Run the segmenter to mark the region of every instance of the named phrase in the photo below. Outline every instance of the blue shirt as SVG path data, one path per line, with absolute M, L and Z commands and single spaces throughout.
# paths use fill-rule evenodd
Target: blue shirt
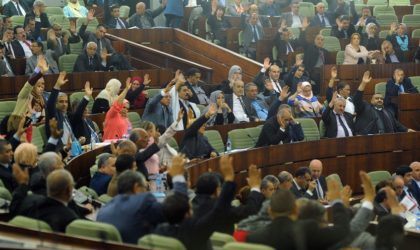
M 258 117 L 260 120 L 264 120 L 264 122 L 267 118 L 268 114 L 268 110 L 263 107 L 257 100 L 253 100 L 255 101 L 252 101 L 252 104 L 257 113 Z
M 113 177 L 106 174 L 100 172 L 96 172 L 92 178 L 90 182 L 90 188 L 92 188 L 98 195 L 99 196 L 103 194 L 107 193 L 107 191 L 108 185 L 112 178 Z

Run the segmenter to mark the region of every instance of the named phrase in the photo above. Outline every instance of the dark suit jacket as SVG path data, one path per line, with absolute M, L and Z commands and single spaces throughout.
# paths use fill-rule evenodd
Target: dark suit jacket
M 336 138 L 337 136 L 337 124 L 336 115 L 333 110 L 333 109 L 329 107 L 329 104 L 326 109 L 323 113 L 322 115 L 322 119 L 325 125 L 326 129 L 326 137 L 331 138 Z M 352 114 L 345 112 L 344 111 L 344 116 L 347 123 L 352 132 L 353 134 L 354 132 L 354 125 L 353 118 Z
M 376 111 L 372 105 L 363 100 L 363 91 L 357 91 L 355 95 L 353 100 L 355 107 L 355 111 L 357 115 L 355 125 L 355 134 L 358 135 L 377 134 L 379 131 L 376 123 L 377 119 Z M 395 118 L 390 112 L 385 109 L 383 111 L 388 112 L 388 115 L 391 119 L 392 125 L 394 132 L 407 132 L 407 128 L 398 121 Z
M 40 195 L 26 195 L 29 190 L 28 185 L 21 185 L 16 188 L 13 194 L 12 203 L 11 201 L 10 211 L 12 215 L 21 215 L 41 220 L 46 222 L 55 231 L 64 233 L 67 226 L 69 224 L 74 220 L 79 219 L 75 212 L 68 207 L 67 207 L 62 203 L 54 199 Z
M 16 7 L 15 8 L 15 4 L 11 1 L 9 2 L 3 6 L 3 15 L 9 17 L 13 16 L 17 16 L 18 15 L 18 11 Z M 19 1 L 19 5 L 22 6 L 22 7 L 25 11 L 27 14 L 30 10 L 30 8 L 26 1 Z
M 285 12 L 287 13 L 283 13 L 281 17 L 281 21 L 285 20 L 286 24 L 287 27 L 291 27 L 293 23 L 293 16 L 292 12 Z M 300 20 L 302 24 L 304 17 L 300 15 Z
M 398 117 L 397 112 L 398 114 L 398 102 L 397 98 L 399 94 L 399 86 L 396 85 L 393 77 L 387 82 L 386 87 L 386 89 L 384 103 L 385 107 L 389 109 Z M 416 87 L 414 87 L 412 83 L 410 78 L 406 77 L 405 76 L 402 82 L 403 83 L 401 83 L 404 89 L 405 93 L 419 93 L 419 92 Z
M 242 35 L 243 39 L 243 44 L 239 44 L 242 45 L 246 48 L 249 47 L 252 42 L 254 34 L 252 25 L 247 21 L 246 20 L 245 15 L 242 15 L 241 18 L 241 30 L 243 31 Z M 263 27 L 262 25 L 257 23 L 256 26 L 257 31 L 259 40 L 262 40 L 264 37 L 264 32 Z
M 284 132 L 280 130 L 280 126 L 277 120 L 277 116 L 274 116 L 268 119 L 267 119 L 263 127 L 260 135 L 256 144 L 256 147 L 259 147 L 279 144 L 281 140 L 284 143 L 288 143 L 292 141 L 302 141 L 304 138 L 304 134 L 302 128 L 300 124 L 289 124 Z
M 205 157 L 203 158 L 209 158 L 211 153 L 216 151 L 211 145 L 206 137 L 200 133 L 198 131 L 202 125 L 203 125 L 209 120 L 203 115 L 193 122 L 190 127 L 186 128 L 180 147 L 180 152 L 184 153 L 188 159 Z
M 243 104 L 244 102 L 243 108 L 245 113 L 251 121 L 255 121 L 256 118 L 258 118 L 257 114 L 255 110 L 252 106 L 253 105 L 245 105 L 244 98 L 244 96 L 242 96 Z M 234 111 L 233 108 L 233 100 L 234 94 L 225 94 L 225 100 L 227 104 L 228 104 L 232 111 Z
M 317 199 L 317 195 L 314 193 L 316 192 L 314 189 L 311 196 L 307 191 L 307 189 L 305 189 L 301 188 L 300 191 L 295 183 L 296 182 L 292 182 L 292 188 L 291 186 L 290 191 L 294 194 L 296 198 L 302 198 L 313 199 Z
M 95 130 L 94 124 L 93 124 L 91 119 L 89 118 L 83 119 L 83 116 L 76 116 L 74 115 L 69 118 L 73 131 L 74 135 L 78 138 L 82 137 L 82 136 L 86 138 L 86 142 L 85 144 L 89 145 L 91 141 L 91 131 L 86 123 L 88 123 L 90 127 L 94 130 Z M 80 103 L 78 104 L 77 109 L 75 113 L 78 114 L 83 113 L 86 108 L 88 104 L 88 101 L 83 97 Z
M 163 97 L 160 92 L 159 94 L 149 100 L 146 104 L 146 106 L 143 113 L 142 118 L 144 120 L 152 121 L 157 127 L 164 127 L 165 129 L 169 127 L 172 123 L 173 122 L 172 109 L 171 107 L 167 107 L 168 109 L 167 116 L 165 120 L 165 113 L 163 109 L 164 108 L 165 108 L 160 102 L 160 101 Z M 166 124 L 165 122 L 166 119 Z
M 187 81 L 186 80 L 185 84 L 191 91 L 192 95 L 189 99 L 188 101 L 192 102 L 196 104 L 200 104 L 198 97 L 196 93 L 192 87 L 192 84 Z
M 368 51 L 375 50 L 381 50 L 381 41 L 379 37 L 378 36 L 372 37 L 374 38 L 369 38 L 367 34 L 368 33 L 362 33 L 361 36 L 361 40 L 360 44 L 364 46 L 365 46 Z
M 316 64 L 319 57 L 320 53 L 323 53 L 324 55 L 325 60 L 324 64 L 328 64 L 328 51 L 325 49 L 316 47 L 314 44 L 310 43 L 303 44 L 304 48 L 304 62 L 305 68 L 308 72 L 315 68 L 314 67 Z M 306 34 L 302 34 L 302 32 L 301 31 L 301 36 L 306 37 Z
M 336 25 L 331 28 L 331 36 L 334 36 L 340 39 L 341 38 L 345 38 L 345 35 L 344 30 L 338 30 L 338 26 Z M 348 29 L 347 30 L 347 38 L 350 39 L 350 38 L 353 33 L 357 33 L 361 34 L 362 32 L 363 27 L 361 26 L 360 26 L 357 31 L 354 26 L 355 25 L 350 24 Z
M 108 20 L 107 25 L 108 29 L 109 28 L 115 29 L 117 26 L 117 20 L 114 18 L 110 18 L 110 20 Z M 128 23 L 124 20 L 120 18 L 119 19 L 124 25 L 126 29 L 129 27 Z
M 83 46 L 85 47 L 88 42 L 95 42 L 97 45 L 97 53 L 99 56 L 100 52 L 99 39 L 97 38 L 95 33 L 86 30 L 87 26 L 88 25 L 82 24 L 79 30 L 79 34 L 83 41 Z M 108 53 L 110 53 L 111 54 L 115 52 L 113 48 L 109 39 L 107 38 L 104 38 L 100 39 L 102 46 L 102 48 L 106 48 Z
M 281 33 L 279 32 L 278 31 L 274 39 L 274 47 L 275 45 L 278 51 L 278 56 L 283 60 L 287 60 L 287 45 L 286 41 L 282 40 L 281 37 Z M 293 49 L 293 51 L 295 51 L 299 48 L 297 47 L 301 47 L 301 43 L 300 39 L 296 38 L 288 41 Z
M 41 13 L 40 16 L 40 28 L 50 28 L 51 26 L 49 19 L 46 13 Z M 28 22 L 31 18 L 35 18 L 35 13 L 32 11 L 29 12 L 28 11 L 25 17 L 24 24 L 24 28 Z
M 315 15 L 310 21 L 310 26 L 315 27 L 319 27 L 323 28 L 326 26 L 323 26 L 320 18 L 317 14 L 316 12 Z M 334 26 L 336 22 L 334 16 L 329 12 L 325 12 L 324 14 L 324 18 L 328 20 L 331 26 Z
M 89 58 L 85 50 L 83 53 L 78 56 L 74 65 L 73 71 L 76 72 L 84 72 L 103 71 L 107 71 L 109 67 L 107 66 L 109 65 L 103 66 L 101 62 L 103 60 L 96 54 L 93 56 L 92 65 L 89 64 Z
M 255 112 L 256 117 L 255 115 L 254 121 L 256 119 L 259 119 L 257 112 L 252 104 L 253 101 L 255 101 L 251 99 L 246 96 L 243 97 L 243 102 L 246 110 L 248 110 L 252 112 Z M 257 96 L 255 100 L 256 101 L 267 111 L 268 114 L 269 107 L 265 100 L 264 100 L 258 96 Z
M 145 11 L 144 15 L 150 23 L 151 24 L 151 28 L 155 26 L 154 19 L 156 17 L 162 13 L 164 9 L 162 6 L 160 6 L 154 10 L 148 9 Z M 128 19 L 128 27 L 132 27 L 136 26 L 139 28 L 143 28 L 143 25 L 141 21 L 141 16 L 140 16 L 135 13 Z
M 416 200 L 419 205 L 420 203 L 420 188 L 414 179 L 413 179 L 409 185 L 409 189 L 412 195 Z
M 398 47 L 394 47 L 394 51 L 396 56 L 398 59 L 400 63 L 408 62 L 407 59 L 404 54 Z M 387 54 L 385 58 L 385 63 L 392 63 L 390 56 L 390 55 Z
M 324 176 L 320 176 L 318 180 L 320 184 L 323 191 L 323 193 L 324 199 L 326 196 L 327 190 L 328 192 L 326 178 Z M 317 191 L 316 189 L 319 188 L 317 186 L 316 188 L 314 191 L 314 195 L 315 199 L 319 199 Z
M 13 191 L 17 186 L 17 184 L 13 176 L 12 171 L 12 166 L 10 163 L 8 168 L 6 168 L 2 165 L 0 165 L 0 179 L 3 183 L 6 189 L 8 189 L 11 194 Z
M 15 57 L 25 57 L 25 53 L 23 48 L 21 44 L 20 44 L 18 40 L 13 40 L 11 44 L 15 55 Z

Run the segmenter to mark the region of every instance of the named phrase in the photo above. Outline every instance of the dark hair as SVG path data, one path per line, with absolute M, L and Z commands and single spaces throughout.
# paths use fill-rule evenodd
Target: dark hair
M 293 209 L 295 206 L 295 197 L 291 191 L 289 190 L 282 189 L 278 189 L 272 196 L 270 202 L 270 206 L 272 211 L 276 213 L 291 213 Z
M 300 177 L 305 176 L 306 173 L 311 174 L 311 173 L 308 167 L 299 167 L 294 173 L 294 177 Z
M 350 84 L 343 82 L 339 82 L 337 85 L 337 92 L 338 92 L 343 89 L 348 85 Z
M 118 194 L 122 194 L 131 193 L 135 184 L 138 183 L 140 186 L 145 187 L 146 183 L 145 177 L 140 173 L 136 171 L 130 170 L 125 170 L 124 172 L 119 175 L 117 183 L 118 193 Z
M 194 76 L 196 74 L 201 72 L 196 68 L 191 68 L 189 69 L 188 69 L 186 73 L 186 77 Z
M 118 156 L 115 163 L 116 171 L 119 173 L 121 173 L 125 171 L 126 170 L 131 169 L 132 166 L 134 161 L 134 157 L 130 155 L 126 154 L 122 154 Z
M 13 28 L 13 29 L 15 36 L 17 33 L 17 29 L 22 28 L 23 30 L 23 26 L 22 25 L 18 25 Z
M 299 212 L 298 219 L 303 220 L 308 219 L 312 219 L 319 223 L 324 222 L 324 215 L 326 211 L 326 210 L 322 204 L 315 200 L 307 200 L 303 205 L 299 207 Z
M 221 186 L 222 182 L 221 181 L 221 177 L 216 173 L 210 172 L 212 173 L 205 173 L 200 176 L 197 181 L 196 186 L 196 194 L 205 194 L 210 195 L 214 194 L 219 186 Z
M 350 17 L 347 15 L 342 15 L 339 17 L 339 21 L 346 21 L 344 20 L 349 21 L 350 21 Z
M 34 43 L 41 48 L 42 52 L 44 50 L 44 46 L 42 42 L 38 41 L 32 41 L 32 43 Z
M 106 28 L 106 26 L 102 24 L 98 24 L 96 27 L 96 29 L 102 28 L 100 27 Z
M 395 173 L 395 174 L 400 176 L 403 177 L 408 173 L 412 172 L 412 169 L 408 166 L 406 165 L 402 165 L 398 167 Z
M 101 155 L 100 154 L 97 165 L 99 170 L 101 168 L 105 165 L 106 165 L 109 158 L 113 157 L 113 155 L 108 153 L 105 153 Z
M 190 209 L 189 201 L 187 196 L 178 193 L 174 193 L 174 194 L 167 196 L 163 203 L 162 208 L 163 213 L 167 221 L 172 225 L 181 223 Z
M 384 201 L 387 198 L 386 193 L 384 189 L 380 189 L 377 193 L 374 199 L 376 203 L 380 203 Z
M 10 144 L 10 142 L 8 140 L 4 139 L 0 139 L 0 152 L 3 152 L 5 150 L 5 146 Z
M 404 223 L 402 218 L 396 215 L 386 215 L 380 219 L 377 228 L 376 232 L 377 236 L 376 235 L 375 249 L 382 250 L 401 249 L 399 248 L 404 240 Z
M 387 187 L 387 186 L 392 188 L 392 182 L 389 180 L 384 180 L 380 181 L 377 185 L 376 183 L 375 189 L 375 192 L 378 193 L 382 188 Z
M 113 10 L 118 8 L 119 10 L 120 6 L 118 4 L 114 4 L 110 6 L 110 10 L 112 13 Z

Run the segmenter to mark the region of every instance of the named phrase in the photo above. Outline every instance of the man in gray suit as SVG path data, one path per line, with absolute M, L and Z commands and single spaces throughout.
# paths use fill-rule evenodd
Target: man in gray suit
M 34 71 L 38 62 L 38 58 L 40 57 L 44 57 L 47 63 L 49 68 L 48 72 L 45 73 L 48 74 L 55 74 L 59 73 L 58 65 L 51 55 L 52 53 L 48 50 L 44 55 L 43 50 L 44 48 L 42 42 L 37 41 L 33 41 L 31 45 L 31 49 L 33 54 L 31 57 L 26 60 L 26 67 L 25 74 L 27 75 L 31 75 Z
M 167 0 L 162 0 L 162 1 L 161 5 L 157 8 L 153 10 L 149 9 L 146 10 L 146 4 L 142 2 L 138 2 L 136 5 L 136 13 L 131 16 L 128 20 L 128 24 L 131 29 L 131 27 L 144 28 L 142 29 L 155 27 L 154 18 L 161 14 L 166 6 Z
M 5 55 L 5 49 L 4 45 L 0 43 L 0 76 L 14 76 L 14 74 L 11 65 L 8 61 L 7 57 Z
M 269 107 L 265 101 L 265 100 L 258 96 L 258 88 L 256 84 L 252 82 L 245 84 L 245 95 L 243 98 L 244 105 L 247 110 L 252 110 L 252 114 L 253 113 L 257 114 L 255 119 L 260 121 L 264 121 L 267 119 L 268 111 Z
M 301 15 L 299 15 L 299 3 L 294 1 L 290 4 L 291 10 L 291 12 L 284 13 L 282 16 L 281 21 L 281 26 L 292 27 L 301 27 L 304 17 Z
M 244 47 L 245 52 L 247 56 L 248 57 L 252 59 L 256 59 L 256 44 L 258 40 L 262 40 L 264 36 L 264 31 L 262 26 L 259 22 L 259 17 L 257 13 L 252 13 L 248 22 L 247 23 L 244 15 L 241 16 L 241 20 L 242 38 L 243 42 L 242 46 Z

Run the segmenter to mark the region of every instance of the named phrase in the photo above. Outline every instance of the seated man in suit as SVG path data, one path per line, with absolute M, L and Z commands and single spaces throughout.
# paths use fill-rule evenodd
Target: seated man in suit
M 289 86 L 291 94 L 292 93 L 296 93 L 298 89 L 298 84 L 304 82 L 309 82 L 310 80 L 308 76 L 308 74 L 305 70 L 305 64 L 304 66 L 300 60 L 294 67 L 292 67 L 286 76 L 285 83 Z M 314 89 L 314 95 L 317 95 L 319 91 L 319 88 Z
M 281 20 L 281 26 L 283 27 L 287 27 L 298 28 L 302 26 L 302 23 L 305 17 L 304 17 L 301 15 L 299 15 L 299 3 L 298 1 L 294 1 L 290 4 L 291 12 L 287 12 L 282 15 Z
M 255 77 L 253 81 L 258 87 L 258 92 L 263 92 L 264 96 L 269 96 L 273 94 L 277 95 L 278 94 L 282 92 L 282 88 L 286 85 L 284 83 L 280 78 L 281 69 L 280 67 L 276 65 L 272 65 L 269 58 L 265 58 L 264 60 L 263 67 L 258 73 Z M 271 82 L 271 86 L 267 86 L 267 81 Z M 267 91 L 267 87 L 269 87 L 269 90 L 267 94 Z M 268 70 L 268 78 L 266 75 Z
M 100 56 L 96 53 L 97 51 L 97 44 L 94 42 L 89 42 L 86 46 L 86 47 L 83 53 L 78 56 L 75 62 L 73 70 L 75 72 L 84 72 L 103 71 L 107 71 L 109 67 L 107 66 L 108 56 L 105 48 L 100 54 Z
M 353 33 L 361 33 L 363 28 L 362 26 L 359 26 L 357 32 L 353 24 L 350 23 L 350 17 L 347 15 L 340 15 L 342 16 L 338 17 L 338 21 L 337 25 L 334 25 L 331 30 L 331 36 L 334 36 L 340 39 L 342 39 L 340 38 L 349 39 Z
M 372 96 L 370 104 L 363 100 L 363 93 L 366 86 L 371 80 L 370 72 L 368 71 L 364 73 L 361 84 L 360 84 L 356 93 L 353 100 L 354 102 L 356 114 L 355 131 L 355 135 L 362 135 L 384 133 L 407 132 L 414 132 L 414 130 L 407 128 L 394 118 L 393 114 L 384 108 L 383 94 L 376 94 Z
M 332 27 L 335 23 L 335 20 L 329 12 L 325 12 L 325 4 L 322 2 L 320 2 L 316 4 L 316 13 L 315 15 L 310 22 L 310 25 L 313 27 L 328 28 Z
M 15 40 L 12 43 L 13 48 L 16 57 L 24 57 L 28 59 L 32 56 L 31 45 L 31 41 L 27 40 L 26 35 L 26 33 L 22 25 L 16 25 L 14 29 Z
M 278 53 L 278 59 L 280 60 L 280 64 L 284 66 L 287 64 L 287 58 L 288 54 L 289 54 L 296 51 L 300 46 L 301 48 L 301 38 L 294 37 L 293 32 L 286 28 L 280 28 L 276 34 L 274 38 L 274 46 L 276 46 Z
M 3 32 L 2 43 L 5 47 L 6 49 L 5 53 L 6 52 L 5 56 L 6 56 L 13 59 L 17 57 L 15 52 L 14 41 L 14 33 L 13 29 L 9 28 L 8 28 Z
M 160 15 L 164 10 L 166 6 L 167 0 L 162 0 L 161 5 L 157 8 L 153 10 L 149 9 L 146 9 L 146 6 L 144 2 L 138 2 L 136 5 L 136 13 L 131 16 L 128 20 L 128 27 L 136 27 L 141 29 L 145 29 L 155 27 L 155 25 L 154 18 Z
M 200 86 L 202 82 L 200 79 L 201 77 L 201 73 L 198 69 L 194 68 L 190 68 L 186 73 L 186 80 L 185 84 L 191 91 L 192 95 L 189 100 L 194 103 L 203 105 L 207 105 L 211 102 L 210 101 L 205 92 Z
M 405 76 L 404 71 L 400 68 L 396 68 L 394 71 L 393 77 L 387 82 L 384 102 L 384 106 L 394 113 L 395 117 L 398 118 L 398 97 L 400 94 L 411 93 L 420 93 L 417 89 L 412 83 L 410 78 Z
M 317 198 L 315 194 L 314 193 L 317 185 L 316 183 L 312 178 L 310 169 L 307 167 L 300 167 L 295 171 L 294 175 L 293 184 L 290 190 L 296 197 L 297 198 L 302 198 L 302 197 L 310 199 L 315 199 Z
M 241 18 L 243 18 L 243 17 L 248 21 L 253 13 L 259 14 L 259 8 L 257 4 L 251 4 L 249 7 L 248 13 L 242 13 Z M 265 28 L 271 28 L 272 26 L 272 24 L 269 17 L 267 16 L 262 15 L 258 15 L 258 24 Z
M 11 193 L 13 192 L 13 191 L 17 186 L 15 179 L 13 178 L 12 171 L 13 152 L 11 143 L 5 139 L 0 139 L 0 179 L 3 183 L 5 188 Z
M 384 40 L 381 45 L 382 53 L 384 59 L 384 63 L 402 63 L 407 62 L 407 60 L 403 52 L 398 48 L 394 48 L 393 44 L 389 41 L 388 40 Z
M 243 98 L 243 102 L 245 106 L 245 109 L 250 110 L 254 109 L 256 114 L 257 114 L 256 119 L 256 120 L 260 121 L 264 121 L 267 119 L 268 111 L 269 107 L 265 100 L 258 96 L 258 89 L 256 84 L 252 82 L 245 84 L 245 95 Z
M 24 25 L 25 26 L 30 19 L 34 18 L 36 22 L 40 25 L 41 30 L 46 30 L 50 28 L 51 26 L 49 19 L 45 11 L 46 6 L 43 0 L 34 0 L 32 10 L 28 12 L 25 16 Z M 45 39 L 46 38 L 42 39 L 45 40 Z
M 113 199 L 99 210 L 97 217 L 97 221 L 102 222 L 109 223 L 115 226 L 120 233 L 124 243 L 136 243 L 138 239 L 147 234 L 152 233 L 157 225 L 165 221 L 162 204 L 157 201 L 153 194 L 147 191 L 148 187 L 145 177 L 140 172 L 129 170 L 124 170 L 119 176 L 117 181 L 118 193 Z M 184 171 L 184 164 L 185 160 L 180 156 L 176 156 L 169 173 L 172 177 L 175 193 L 181 193 L 186 195 L 187 189 L 185 179 L 183 175 Z
M 309 166 L 310 172 L 311 170 L 312 179 L 315 181 L 316 185 L 315 189 L 314 194 L 318 200 L 319 200 L 323 203 L 327 202 L 326 197 L 327 191 L 327 185 L 326 180 L 324 176 L 322 176 L 323 165 L 321 161 L 317 159 L 315 159 L 310 162 Z
M 301 125 L 295 121 L 292 115 L 290 106 L 286 105 L 278 111 L 277 115 L 270 118 L 266 121 L 263 127 L 260 135 L 256 144 L 256 147 L 283 144 L 292 142 L 301 141 L 304 139 L 304 134 Z
M 14 164 L 13 169 L 14 175 L 19 185 L 15 192 L 14 192 L 10 209 L 12 214 L 25 216 L 44 221 L 51 227 L 53 231 L 64 233 L 67 226 L 69 224 L 74 220 L 79 219 L 78 215 L 67 206 L 72 199 L 74 181 L 72 175 L 67 170 L 61 169 L 55 170 L 48 175 L 47 180 L 47 197 L 40 195 L 32 194 L 28 196 L 29 186 L 29 176 L 28 169 L 22 170 L 20 164 Z M 27 203 L 33 204 L 30 206 L 24 204 Z M 18 209 L 23 207 L 28 209 Z
M 372 16 L 370 7 L 368 6 L 366 6 L 362 8 L 361 15 L 358 14 L 355 7 L 354 1 L 350 1 L 350 6 L 352 14 L 353 17 L 352 22 L 355 26 L 365 26 L 370 23 L 373 23 L 379 27 L 379 25 L 376 20 L 376 18 Z
M 280 14 L 279 5 L 278 7 L 277 3 L 274 3 L 274 0 L 265 0 L 259 7 L 259 13 L 260 15 L 273 16 L 279 16 Z
M 355 114 L 355 109 L 350 92 L 350 86 L 348 83 L 342 82 L 338 82 L 336 88 L 337 94 L 337 98 L 341 98 L 345 99 L 345 109 L 344 111 L 353 115 Z M 331 70 L 331 77 L 329 81 L 328 86 L 326 93 L 326 99 L 328 103 L 332 101 L 334 91 L 333 87 L 335 82 L 337 78 L 337 70 L 334 66 Z
M 80 38 L 76 30 L 76 23 L 71 21 L 69 31 L 71 32 L 62 31 L 62 26 L 56 23 L 54 23 L 47 33 L 47 49 L 53 50 L 53 55 L 54 59 L 58 62 L 59 57 L 67 54 L 71 54 L 70 47 L 70 43 L 76 43 L 80 42 Z
M 153 122 L 159 130 L 164 130 L 168 128 L 173 122 L 172 107 L 170 106 L 171 100 L 170 90 L 175 84 L 168 84 L 165 89 L 158 94 L 152 98 L 147 101 L 145 108 L 141 119 Z
M 412 194 L 415 198 L 418 204 L 420 204 L 420 162 L 416 161 L 414 162 L 412 162 L 409 166 L 412 170 L 412 178 L 410 186 L 411 186 L 410 191 L 411 189 Z
M 59 73 L 59 71 L 58 66 L 55 60 L 53 59 L 51 51 L 47 50 L 45 54 L 44 55 L 43 49 L 44 51 L 43 43 L 38 41 L 34 41 L 31 43 L 31 47 L 32 53 L 33 55 L 26 60 L 26 66 L 25 75 L 29 75 L 33 73 L 37 65 L 39 58 L 41 57 L 45 58 L 49 68 L 48 72 L 44 73 L 45 74 L 55 74 Z
M 30 7 L 28 5 L 26 1 L 15 0 L 11 0 L 3 6 L 3 15 L 8 16 L 6 17 L 17 16 L 24 16 L 30 11 Z
M 0 76 L 14 76 L 13 69 L 10 63 L 8 58 L 5 56 L 6 50 L 3 44 L 0 43 Z
M 262 40 L 264 36 L 264 32 L 263 28 L 259 22 L 258 23 L 259 17 L 257 13 L 253 13 L 250 17 L 249 22 L 246 22 L 245 17 L 243 14 L 241 17 L 241 28 L 243 32 L 242 34 L 243 40 L 243 44 L 240 45 L 244 47 L 246 55 L 250 58 L 253 59 L 257 58 L 256 57 L 256 44 L 258 40 Z
M 233 84 L 233 93 L 231 94 L 226 94 L 225 96 L 225 100 L 234 114 L 235 114 L 235 123 L 247 122 L 254 121 L 257 119 L 257 115 L 255 109 L 251 107 L 248 107 L 248 110 L 243 100 L 244 90 L 244 82 L 241 80 L 236 80 Z
M 399 196 L 399 201 L 403 200 L 407 195 L 412 201 L 413 199 L 414 203 L 418 203 L 417 202 L 414 195 L 412 191 L 412 187 L 411 183 L 413 178 L 412 179 L 412 175 L 413 169 L 406 165 L 401 165 L 396 169 L 395 174 L 396 176 L 400 176 L 403 180 L 404 186 L 402 192 Z M 416 204 L 418 208 L 418 206 L 420 204 Z
M 91 180 L 90 179 L 90 183 L 89 187 L 96 191 L 97 195 L 99 196 L 107 193 L 108 185 L 112 178 L 112 177 L 115 173 L 115 165 L 116 157 L 110 154 L 106 153 L 100 156 L 97 164 L 98 168 L 97 172 L 95 172 Z
M 126 21 L 120 18 L 120 16 L 119 5 L 112 5 L 110 9 L 110 14 L 111 16 L 107 23 L 108 28 L 119 29 L 124 29 L 128 28 L 128 25 Z
M 326 129 L 326 137 L 332 138 L 336 138 L 353 136 L 354 130 L 353 115 L 349 113 L 345 112 L 346 99 L 334 97 L 333 98 L 325 110 L 322 115 L 322 119 L 325 125 Z

